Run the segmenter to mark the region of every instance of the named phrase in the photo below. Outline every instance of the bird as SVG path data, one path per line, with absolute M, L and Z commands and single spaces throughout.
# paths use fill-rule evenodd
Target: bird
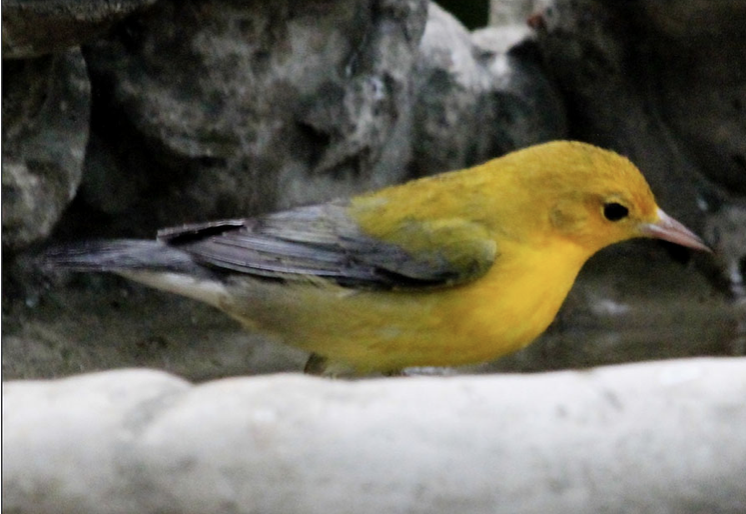
M 251 217 L 190 224 L 160 230 L 154 240 L 122 239 L 81 242 L 50 248 L 43 258 L 48 265 L 71 270 L 113 272 L 140 283 L 210 304 L 241 322 L 247 329 L 263 332 L 271 338 L 311 353 L 304 371 L 321 375 L 397 374 L 410 367 L 448 367 L 491 361 L 529 345 L 551 324 L 585 262 L 601 248 L 636 237 L 656 238 L 697 250 L 710 251 L 700 237 L 660 209 L 644 176 L 632 162 L 617 153 L 578 141 L 553 141 L 521 149 L 474 167 L 425 177 L 348 198 Z

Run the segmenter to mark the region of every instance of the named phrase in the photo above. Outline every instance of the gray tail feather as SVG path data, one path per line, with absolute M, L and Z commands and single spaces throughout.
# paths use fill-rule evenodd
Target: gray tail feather
M 157 241 L 129 239 L 107 240 L 85 242 L 55 247 L 46 251 L 41 257 L 44 265 L 53 268 L 66 269 L 76 271 L 117 271 L 132 270 L 165 271 L 203 274 L 206 270 L 193 261 L 187 253 Z

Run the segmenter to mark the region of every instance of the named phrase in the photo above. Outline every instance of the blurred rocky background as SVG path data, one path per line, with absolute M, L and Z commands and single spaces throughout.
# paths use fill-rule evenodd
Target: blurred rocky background
M 239 217 L 344 196 L 420 176 L 468 166 L 531 144 L 563 137 L 588 141 L 628 155 L 645 173 L 664 208 L 705 237 L 716 253 L 702 256 L 652 241 L 635 241 L 604 251 L 589 263 L 554 325 L 538 344 L 496 363 L 462 371 L 533 371 L 696 355 L 744 355 L 746 339 L 743 275 L 746 259 L 746 0 L 551 0 L 493 1 L 489 15 L 487 2 L 451 2 L 470 29 L 437 4 L 422 0 L 208 0 L 54 1 L 3 0 L 3 89 L 2 112 L 3 377 L 7 378 L 51 377 L 128 366 L 155 366 L 195 380 L 300 368 L 303 354 L 267 343 L 208 307 L 107 276 L 51 276 L 40 271 L 33 256 L 49 244 L 100 237 L 151 237 L 159 227 L 224 217 Z

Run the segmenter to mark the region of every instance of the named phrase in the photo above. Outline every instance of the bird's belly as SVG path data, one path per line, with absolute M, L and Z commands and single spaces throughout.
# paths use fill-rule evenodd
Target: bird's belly
M 277 335 L 288 344 L 317 353 L 363 372 L 395 370 L 411 366 L 451 366 L 487 361 L 522 348 L 541 334 L 552 321 L 568 292 L 582 264 L 580 260 L 563 259 L 552 262 L 543 254 L 525 255 L 511 267 L 510 262 L 492 270 L 478 280 L 462 286 L 418 292 L 390 291 L 357 291 L 330 285 L 294 285 L 251 282 L 246 284 L 240 311 L 227 305 L 222 308 L 252 326 Z

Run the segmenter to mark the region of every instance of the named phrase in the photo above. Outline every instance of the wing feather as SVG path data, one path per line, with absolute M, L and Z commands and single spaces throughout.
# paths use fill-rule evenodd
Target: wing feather
M 347 203 L 342 200 L 328 203 L 304 207 L 258 217 L 184 226 L 160 231 L 158 237 L 161 242 L 186 252 L 199 264 L 227 272 L 281 280 L 305 280 L 313 276 L 332 280 L 343 286 L 378 289 L 423 288 L 464 283 L 481 276 L 492 264 L 497 254 L 494 242 L 482 237 L 475 237 L 473 227 L 464 225 L 463 237 L 453 237 L 454 227 L 449 225 L 448 241 L 458 242 L 437 247 L 425 253 L 409 250 L 400 245 L 383 241 L 364 234 L 347 214 Z M 423 235 L 438 242 L 437 231 L 424 224 L 413 228 L 410 223 L 406 230 L 434 231 Z

